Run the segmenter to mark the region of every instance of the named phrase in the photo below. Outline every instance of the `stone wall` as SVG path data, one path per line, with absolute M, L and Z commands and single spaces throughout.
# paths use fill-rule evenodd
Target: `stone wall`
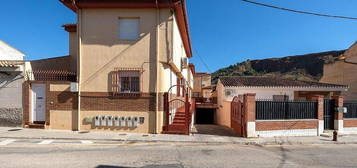
M 21 126 L 22 124 L 22 108 L 0 108 L 0 126 Z

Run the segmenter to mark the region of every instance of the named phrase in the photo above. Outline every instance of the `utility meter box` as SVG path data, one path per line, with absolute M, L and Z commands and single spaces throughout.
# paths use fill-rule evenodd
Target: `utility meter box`
M 107 124 L 106 119 L 107 121 L 107 117 L 105 116 L 101 116 L 100 121 L 101 119 L 101 126 L 106 126 Z
M 114 116 L 113 120 L 114 124 L 114 126 L 119 127 L 120 125 L 120 117 L 118 116 Z
M 78 83 L 76 82 L 71 82 L 70 85 L 70 91 L 73 92 L 78 92 Z
M 121 127 L 125 127 L 126 125 L 126 117 L 122 116 L 121 118 L 120 116 L 120 125 Z
M 139 123 L 139 117 L 132 117 L 133 127 L 137 127 Z
M 133 127 L 133 118 L 131 117 L 126 117 L 127 125 L 129 127 Z
M 100 122 L 101 116 L 95 116 L 94 120 L 95 124 L 94 125 L 96 126 L 100 126 Z
M 112 127 L 113 125 L 113 120 L 114 122 L 113 116 L 107 116 L 107 126 Z

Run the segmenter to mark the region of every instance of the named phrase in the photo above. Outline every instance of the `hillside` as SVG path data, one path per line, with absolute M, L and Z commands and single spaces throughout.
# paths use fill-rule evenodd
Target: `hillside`
M 324 64 L 330 64 L 335 62 L 341 54 L 342 54 L 347 50 L 340 50 L 336 51 L 332 51 L 302 55 L 290 56 L 279 58 L 271 58 L 259 60 L 248 60 L 244 62 L 234 64 L 224 68 L 218 70 L 212 74 L 212 82 L 215 84 L 220 76 L 272 76 L 281 77 L 289 79 L 295 79 L 309 81 L 319 81 L 323 74 L 323 68 Z

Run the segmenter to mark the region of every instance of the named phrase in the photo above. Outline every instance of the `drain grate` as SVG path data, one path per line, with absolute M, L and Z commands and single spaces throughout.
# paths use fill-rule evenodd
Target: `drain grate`
M 12 131 L 19 131 L 23 129 L 9 129 L 11 130 L 7 130 L 11 132 Z

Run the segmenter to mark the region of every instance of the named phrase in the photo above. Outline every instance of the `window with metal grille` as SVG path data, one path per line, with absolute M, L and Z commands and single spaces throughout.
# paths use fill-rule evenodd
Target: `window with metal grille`
M 140 72 L 138 71 L 115 71 L 113 74 L 113 93 L 139 93 L 140 91 Z

